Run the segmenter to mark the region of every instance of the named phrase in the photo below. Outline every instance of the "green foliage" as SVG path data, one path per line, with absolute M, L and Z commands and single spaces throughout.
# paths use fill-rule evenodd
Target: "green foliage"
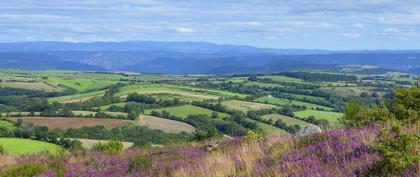
M 379 162 L 379 163 L 376 169 L 374 169 L 375 173 L 380 173 L 385 174 L 389 173 L 394 174 L 400 174 L 410 168 L 416 168 L 416 166 L 420 161 L 420 156 L 418 151 L 420 146 L 420 135 L 416 134 L 404 132 L 399 124 L 396 125 L 389 129 L 384 129 L 381 131 L 380 138 L 372 147 L 373 149 L 377 151 L 383 155 L 383 160 Z
M 252 142 L 256 142 L 260 143 L 264 141 L 264 135 L 261 133 L 259 133 L 249 130 L 246 135 L 245 138 L 246 141 L 250 143 Z
M 141 171 L 149 169 L 152 165 L 152 158 L 148 156 L 140 155 L 136 155 L 132 157 L 131 157 L 129 161 L 129 166 L 131 171 Z
M 197 128 L 193 133 L 193 139 L 199 141 L 200 141 L 213 138 L 217 136 L 218 135 L 218 131 L 214 126 L 210 126 L 203 129 Z
M 6 153 L 5 149 L 1 143 L 0 145 L 0 155 L 1 155 Z
M 102 143 L 100 142 L 95 145 L 95 146 L 91 148 L 96 151 L 101 151 L 110 154 L 117 154 L 121 152 L 123 148 L 123 146 L 122 142 L 118 141 L 110 140 L 112 141 L 110 141 L 106 143 Z
M 397 119 L 402 120 L 408 123 L 414 123 L 420 120 L 420 86 L 413 86 L 415 87 L 407 88 L 397 88 L 395 91 L 394 96 L 395 94 L 395 98 L 390 104 L 389 102 L 389 107 L 390 111 L 394 114 Z
M 357 101 L 350 101 L 346 106 L 344 115 L 343 120 L 346 125 L 352 127 L 356 127 L 360 126 L 367 125 L 374 121 L 384 121 L 393 119 L 394 116 L 391 114 L 386 106 L 383 106 L 383 108 L 381 108 L 374 106 L 370 108 L 369 108 L 363 104 L 364 103 L 359 100 L 355 100 Z
M 1 172 L 0 175 L 2 177 L 31 177 L 44 172 L 48 169 L 47 168 L 45 165 L 38 162 L 27 162 L 29 163 L 25 163 L 3 170 L 5 171 L 0 171 Z

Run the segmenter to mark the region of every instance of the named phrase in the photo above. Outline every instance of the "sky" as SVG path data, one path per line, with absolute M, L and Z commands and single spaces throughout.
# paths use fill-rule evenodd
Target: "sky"
M 195 41 L 210 42 L 222 44 L 233 44 L 250 45 L 260 47 L 284 48 L 327 49 L 333 50 L 388 49 L 420 49 L 420 0 L 41 0 L 0 0 L 0 42 L 43 41 L 89 42 L 96 41 L 134 41 L 139 40 L 162 41 Z

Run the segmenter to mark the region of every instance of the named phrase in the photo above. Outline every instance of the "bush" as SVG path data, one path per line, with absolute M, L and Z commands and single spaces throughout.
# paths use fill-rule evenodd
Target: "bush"
M 2 175 L 0 176 L 5 177 L 31 177 L 44 172 L 47 170 L 46 166 L 38 162 L 31 162 L 29 163 L 24 163 L 14 167 L 6 169 L 3 171 L 2 172 L 0 171 Z
M 258 142 L 260 143 L 264 141 L 264 135 L 261 133 L 257 133 L 253 131 L 249 130 L 247 133 L 246 137 L 245 135 L 245 140 L 250 143 L 251 142 Z
M 96 151 L 100 151 L 104 152 L 108 154 L 117 154 L 121 152 L 123 148 L 123 146 L 122 142 L 118 141 L 110 140 L 112 141 L 110 141 L 106 143 L 102 143 L 100 142 L 95 145 L 92 149 Z
M 131 171 L 141 171 L 145 170 L 150 169 L 150 168 L 152 164 L 152 158 L 147 156 L 141 155 L 137 155 L 132 157 L 131 157 L 129 161 L 129 166 Z
M 389 129 L 383 129 L 380 135 L 380 139 L 372 145 L 372 148 L 382 154 L 383 158 L 378 164 L 375 170 L 374 168 L 375 173 L 385 174 L 389 173 L 399 175 L 410 168 L 415 168 L 420 161 L 420 156 L 418 150 L 420 140 L 420 136 L 417 134 L 408 133 L 401 130 L 401 126 L 398 124 Z
M 7 153 L 6 152 L 3 146 L 3 145 L 0 144 L 0 155 Z

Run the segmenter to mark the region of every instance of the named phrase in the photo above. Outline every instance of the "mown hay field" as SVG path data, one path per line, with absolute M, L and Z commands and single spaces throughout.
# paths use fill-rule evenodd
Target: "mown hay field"
M 96 118 L 81 118 L 59 117 L 24 117 L 16 118 L 18 117 L 14 117 L 6 119 L 16 122 L 20 119 L 25 123 L 33 123 L 34 125 L 41 126 L 45 126 L 49 128 L 47 129 L 54 130 L 52 129 L 59 128 L 65 130 L 72 128 L 76 129 L 84 127 L 91 127 L 99 125 L 101 125 L 109 129 L 126 125 L 130 125 L 130 122 L 125 120 L 112 119 Z

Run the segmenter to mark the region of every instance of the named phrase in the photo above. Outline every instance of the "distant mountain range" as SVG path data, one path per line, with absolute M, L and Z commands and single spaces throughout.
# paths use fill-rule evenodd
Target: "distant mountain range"
M 386 69 L 416 73 L 420 74 L 420 51 L 412 50 L 393 51 L 389 50 L 373 51 L 335 51 L 323 50 L 258 48 L 249 46 L 229 45 L 222 45 L 200 42 L 164 42 L 132 41 L 130 42 L 105 42 L 83 43 L 51 42 L 34 42 L 0 43 L 0 68 L 31 69 L 35 70 L 58 69 L 92 71 L 131 71 L 138 72 L 184 74 L 199 73 L 222 74 L 247 73 L 265 73 L 301 69 L 311 69 L 332 70 L 337 69 L 333 66 L 353 64 L 362 65 L 373 65 L 382 67 Z

